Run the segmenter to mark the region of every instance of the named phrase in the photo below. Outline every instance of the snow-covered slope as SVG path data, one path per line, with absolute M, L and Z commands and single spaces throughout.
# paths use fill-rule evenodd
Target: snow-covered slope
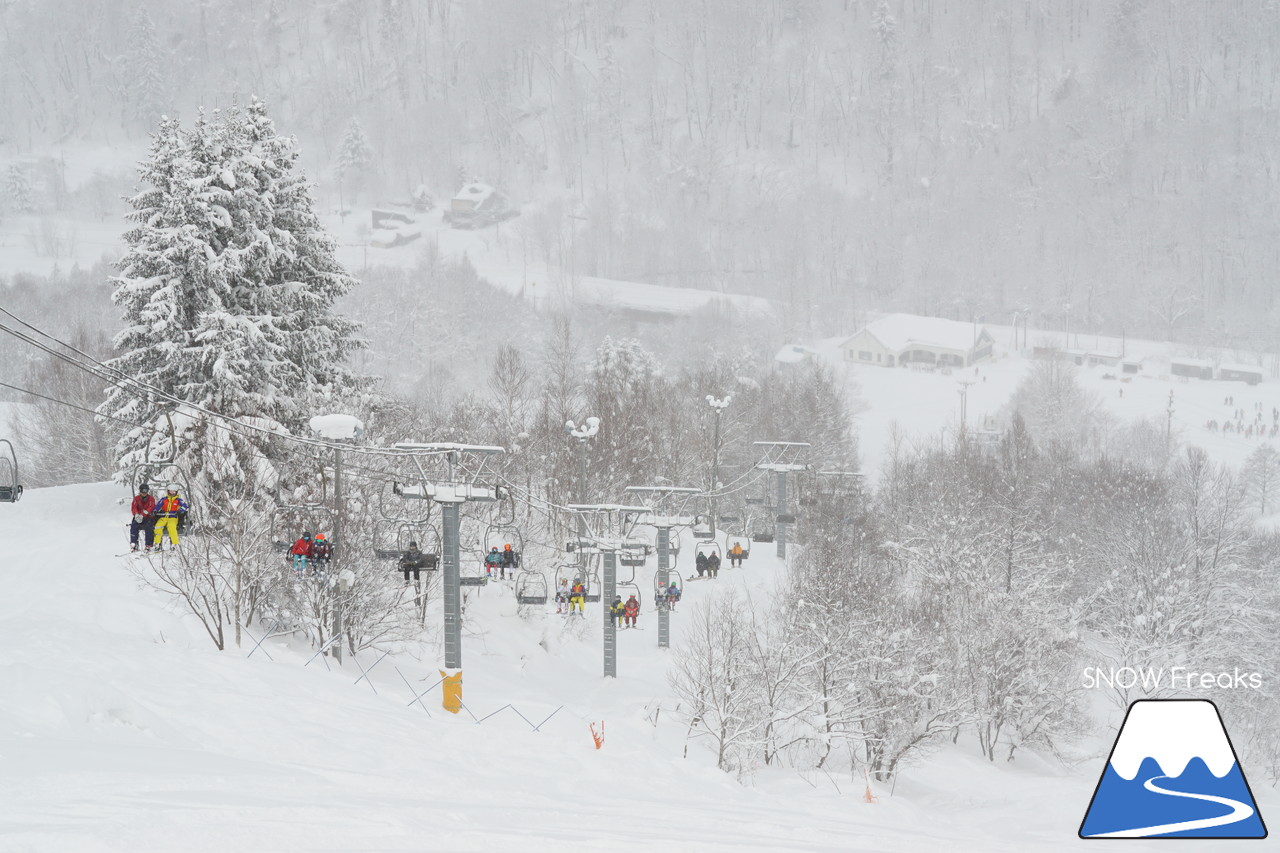
M 139 589 L 124 565 L 124 512 L 114 485 L 32 490 L 20 504 L 0 506 L 0 590 L 0 851 L 161 851 L 678 850 L 987 850 L 1056 850 L 1071 840 L 1096 776 L 1049 767 L 1029 756 L 1019 765 L 997 768 L 962 750 L 947 751 L 900 779 L 895 796 L 879 789 L 880 803 L 864 804 L 861 783 L 844 775 L 762 771 L 744 784 L 714 769 L 714 758 L 696 743 L 682 759 L 684 732 L 667 711 L 652 720 L 658 700 L 670 703 L 664 675 L 670 653 L 657 650 L 654 614 L 642 613 L 640 630 L 620 634 L 619 680 L 602 679 L 597 612 L 569 629 L 555 616 L 520 619 L 511 590 L 492 585 L 469 610 L 464 655 L 467 705 L 479 718 L 510 703 L 536 723 L 564 705 L 536 734 L 509 709 L 480 724 L 442 712 L 437 688 L 417 707 L 401 675 L 420 692 L 439 678 L 431 646 L 421 661 L 404 654 L 377 664 L 369 688 L 352 660 L 329 670 L 306 649 L 275 640 L 249 659 L 245 649 L 217 652 L 193 622 L 168 609 L 157 592 Z M 763 596 L 779 563 L 762 552 L 741 572 L 725 571 L 717 584 L 746 586 Z M 683 610 L 712 594 L 713 583 L 689 584 Z M 587 724 L 605 721 L 605 748 L 594 749 Z M 359 663 L 369 668 L 377 657 L 362 653 Z M 673 622 L 678 643 L 682 613 Z

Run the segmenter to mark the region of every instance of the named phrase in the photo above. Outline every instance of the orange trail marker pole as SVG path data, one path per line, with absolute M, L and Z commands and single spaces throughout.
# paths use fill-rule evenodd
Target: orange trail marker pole
M 601 721 L 599 734 L 596 732 L 594 723 L 588 725 L 591 732 L 594 743 L 597 750 L 601 749 L 604 741 L 604 722 Z

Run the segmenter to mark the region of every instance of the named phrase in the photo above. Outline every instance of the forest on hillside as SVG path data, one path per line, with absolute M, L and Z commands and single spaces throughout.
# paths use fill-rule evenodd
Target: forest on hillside
M 54 211 L 71 203 L 41 153 L 54 144 L 143 145 L 163 113 L 183 117 L 261 96 L 282 128 L 299 138 L 310 175 L 332 196 L 340 188 L 374 198 L 406 198 L 420 186 L 446 199 L 465 177 L 482 177 L 531 207 L 518 222 L 551 265 L 580 274 L 756 294 L 781 299 L 786 329 L 797 334 L 847 327 L 865 310 L 890 309 L 997 322 L 1029 309 L 1039 325 L 1203 342 L 1225 338 L 1266 350 L 1277 318 L 1277 82 L 1280 78 L 1280 3 L 1210 0 L 846 0 L 527 2 L 516 0 L 338 0 L 304 3 L 24 0 L 0 5 L 0 156 L 29 168 L 38 180 L 33 207 Z M 337 176 L 334 165 L 353 121 L 364 129 L 373 156 L 367 174 Z

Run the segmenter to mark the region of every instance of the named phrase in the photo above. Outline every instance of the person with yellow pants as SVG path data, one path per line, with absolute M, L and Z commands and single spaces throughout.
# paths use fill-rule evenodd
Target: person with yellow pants
M 574 583 L 571 590 L 570 599 L 570 606 L 569 613 L 572 614 L 576 608 L 580 616 L 585 616 L 585 610 L 584 606 L 586 590 L 586 586 L 582 580 L 578 579 Z
M 155 512 L 158 519 L 155 528 L 154 541 L 155 551 L 163 550 L 162 543 L 164 531 L 168 531 L 171 547 L 179 544 L 178 531 L 178 523 L 179 517 L 185 514 L 188 508 L 186 502 L 179 496 L 177 484 L 170 484 L 167 490 L 166 495 L 156 506 Z

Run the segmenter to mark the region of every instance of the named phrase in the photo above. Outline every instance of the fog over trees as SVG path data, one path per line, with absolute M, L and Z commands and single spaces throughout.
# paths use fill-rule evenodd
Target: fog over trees
M 800 332 L 850 328 L 856 311 L 893 308 L 960 318 L 1005 319 L 1015 309 L 1032 309 L 1042 327 L 1069 322 L 1077 328 L 1197 341 L 1231 336 L 1259 348 L 1272 346 L 1280 215 L 1276 207 L 1280 6 L 1269 2 L 1086 0 L 832 0 L 644 0 L 601 2 L 342 0 L 303 4 L 273 2 L 101 3 L 31 0 L 0 9 L 0 144 L 15 154 L 38 154 L 52 142 L 143 143 L 162 112 L 190 120 L 196 111 L 262 97 L 281 128 L 299 137 L 308 171 L 331 193 L 408 195 L 421 184 L 450 195 L 463 177 L 477 176 L 538 207 L 526 223 L 547 260 L 581 274 L 765 295 L 783 300 L 785 327 Z M 35 199 L 9 191 L 9 207 L 70 203 L 50 186 Z M 8 183 L 56 182 L 57 170 L 34 165 Z

